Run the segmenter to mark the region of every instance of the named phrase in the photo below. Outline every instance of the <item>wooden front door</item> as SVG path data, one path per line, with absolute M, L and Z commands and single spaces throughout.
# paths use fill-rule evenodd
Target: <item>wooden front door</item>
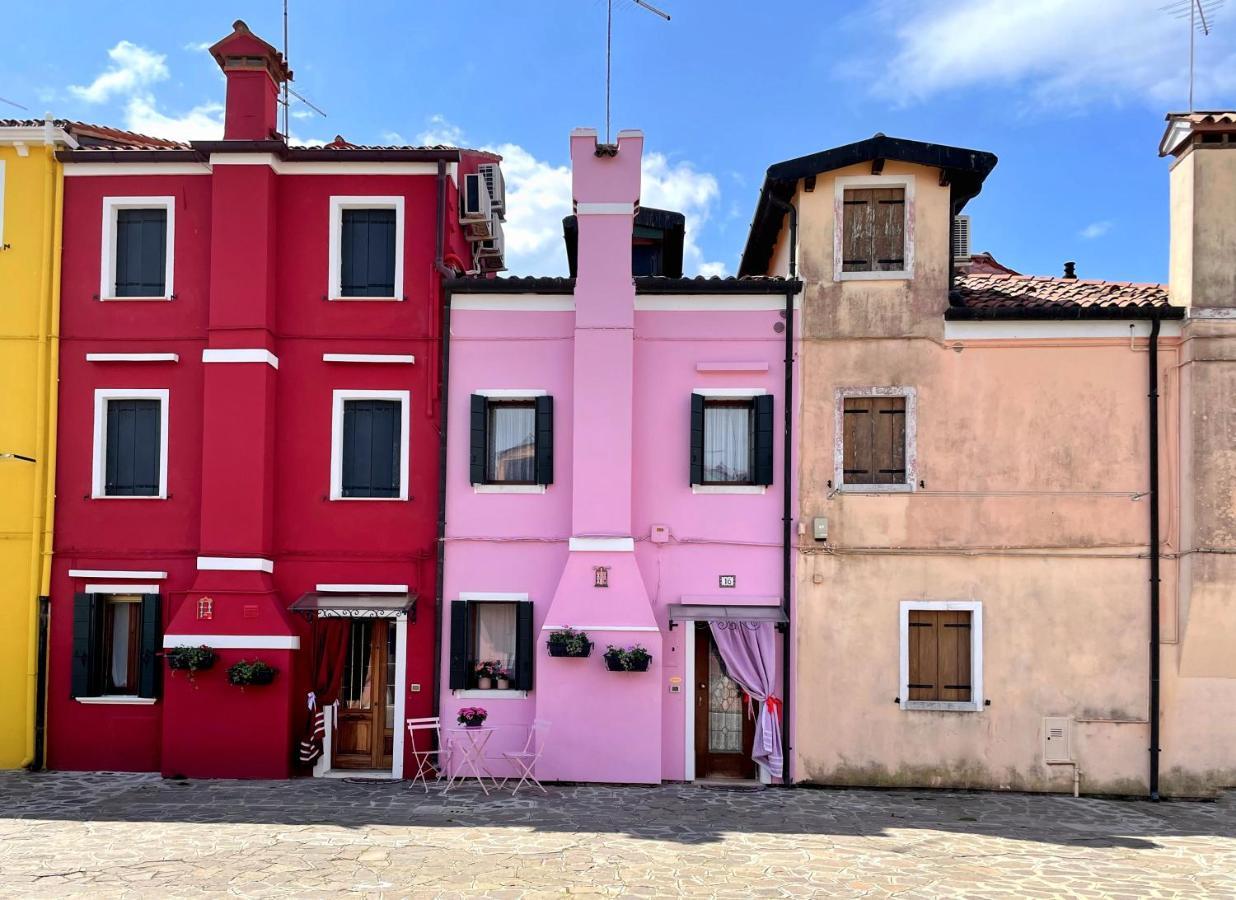
M 333 740 L 332 768 L 391 769 L 393 759 L 393 737 L 395 694 L 396 630 L 392 619 L 352 619 L 340 695 L 336 728 Z
M 748 715 L 744 692 L 736 683 L 726 676 L 707 623 L 695 623 L 695 762 L 697 779 L 714 777 L 755 778 L 755 764 L 751 757 L 753 744 L 754 722 Z

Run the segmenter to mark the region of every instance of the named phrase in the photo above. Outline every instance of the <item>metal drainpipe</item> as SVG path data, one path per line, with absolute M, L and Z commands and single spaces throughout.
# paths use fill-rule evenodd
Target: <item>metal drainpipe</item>
M 791 285 L 786 288 L 784 317 L 785 323 L 783 466 L 783 534 L 782 585 L 783 607 L 787 621 L 783 636 L 783 703 L 781 721 L 783 753 L 783 785 L 792 787 L 790 734 L 792 633 L 791 624 L 792 560 L 792 473 L 794 321 L 793 299 L 796 292 L 796 260 L 798 219 L 796 207 L 791 203 L 782 200 L 769 193 L 769 202 L 788 213 L 790 222 L 788 273 Z
M 1159 460 L 1158 379 L 1157 362 L 1160 327 L 1159 313 L 1156 309 L 1153 313 L 1149 339 L 1148 366 L 1149 481 L 1150 605 L 1149 714 L 1150 730 L 1149 765 L 1149 796 L 1152 801 L 1159 801 L 1160 681 L 1160 589 L 1159 478 Z

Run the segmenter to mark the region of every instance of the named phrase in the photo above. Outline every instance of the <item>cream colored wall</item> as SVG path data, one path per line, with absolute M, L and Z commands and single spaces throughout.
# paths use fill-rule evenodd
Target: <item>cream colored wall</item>
M 1170 195 L 1169 207 L 1170 223 L 1169 252 L 1169 300 L 1172 305 L 1187 307 L 1191 302 L 1193 275 L 1193 207 L 1195 154 L 1189 153 L 1173 162 L 1169 175 Z

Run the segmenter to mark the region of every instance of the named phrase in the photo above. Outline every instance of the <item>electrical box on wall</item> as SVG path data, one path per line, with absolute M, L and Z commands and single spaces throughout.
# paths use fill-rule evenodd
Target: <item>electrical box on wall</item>
M 1044 763 L 1072 763 L 1070 718 L 1066 717 L 1043 717 L 1043 744 Z
M 670 531 L 668 526 L 662 525 L 652 525 L 650 531 L 650 542 L 656 544 L 667 543 L 670 538 Z
M 813 538 L 818 541 L 827 541 L 828 537 L 828 517 L 815 517 L 813 520 Z

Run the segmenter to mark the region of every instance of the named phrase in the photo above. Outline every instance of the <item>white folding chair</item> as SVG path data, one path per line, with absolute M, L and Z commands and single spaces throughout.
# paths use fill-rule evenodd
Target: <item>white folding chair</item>
M 450 748 L 443 741 L 439 717 L 407 718 L 406 725 L 409 733 L 410 751 L 413 758 L 414 773 L 409 788 L 419 781 L 428 794 L 427 774 L 433 772 L 436 782 L 441 780 L 449 762 Z M 423 746 L 418 746 L 417 739 L 419 733 L 422 739 Z
M 508 751 L 502 753 L 503 758 L 517 769 L 517 776 L 509 776 L 503 779 L 502 788 L 510 777 L 520 777 L 513 791 L 513 796 L 518 793 L 519 788 L 528 783 L 533 784 L 547 794 L 548 792 L 533 774 L 534 767 L 544 751 L 545 737 L 552 723 L 536 718 L 530 727 L 527 741 L 522 751 Z

